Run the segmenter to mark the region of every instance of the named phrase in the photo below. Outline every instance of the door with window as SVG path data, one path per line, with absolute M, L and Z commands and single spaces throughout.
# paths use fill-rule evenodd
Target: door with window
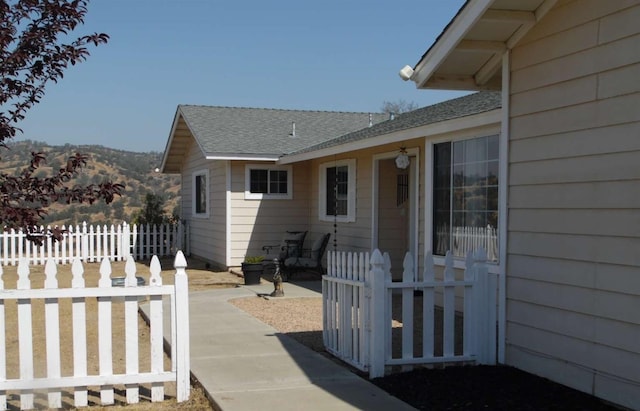
M 382 252 L 388 252 L 391 259 L 393 279 L 398 279 L 402 277 L 404 255 L 410 250 L 414 255 L 417 248 L 416 241 L 416 206 L 415 202 L 416 194 L 413 186 L 417 178 L 416 171 L 417 162 L 415 157 L 410 157 L 410 165 L 404 169 L 396 167 L 395 156 L 390 158 L 382 158 L 377 160 L 377 192 L 375 201 L 376 207 L 375 213 L 377 217 L 373 227 L 376 232 L 377 246 Z

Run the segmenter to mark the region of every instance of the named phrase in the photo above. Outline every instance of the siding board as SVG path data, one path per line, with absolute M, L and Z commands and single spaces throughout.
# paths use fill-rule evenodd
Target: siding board
M 544 112 L 535 112 L 528 115 L 517 117 L 511 119 L 511 139 L 517 139 L 568 132 L 615 125 L 640 121 L 640 93 L 617 97 Z M 640 50 L 640 36 L 637 43 Z
M 556 209 L 513 209 L 510 213 L 509 231 L 514 231 L 538 233 L 563 234 L 589 235 L 596 236 L 600 235 L 607 236 L 633 237 L 637 235 L 640 224 L 640 214 L 637 210 L 627 209 L 586 209 L 578 210 Z M 588 220 L 591 224 L 582 224 Z
M 595 74 L 601 72 L 614 69 L 636 63 L 640 58 L 640 36 L 635 35 L 608 44 L 589 49 L 531 66 L 512 72 L 512 93 L 517 93 Z
M 640 151 L 640 138 L 631 138 L 635 136 L 640 136 L 640 122 L 636 122 L 601 128 L 597 128 L 543 136 L 536 136 L 529 138 L 510 141 L 510 159 L 511 163 L 582 156 L 595 155 L 603 153 L 613 153 L 629 151 Z M 638 78 L 640 78 L 640 65 L 638 65 Z M 640 89 L 640 80 L 637 85 Z M 604 134 L 608 138 L 603 138 Z
M 636 209 L 640 208 L 640 192 L 637 181 L 630 180 L 626 181 L 581 182 L 567 184 L 535 185 L 522 186 L 512 185 L 509 189 L 509 208 L 563 208 L 578 209 L 591 208 L 595 209 L 602 208 L 631 208 Z
M 582 236 L 578 235 L 510 232 L 510 240 L 508 246 L 508 253 L 543 257 L 562 258 L 573 260 L 636 266 L 640 266 L 640 237 L 633 238 L 598 236 Z

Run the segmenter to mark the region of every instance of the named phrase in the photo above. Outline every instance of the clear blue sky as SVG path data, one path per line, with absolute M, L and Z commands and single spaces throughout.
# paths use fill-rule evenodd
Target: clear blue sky
M 97 144 L 130 151 L 164 151 L 177 104 L 186 104 L 340 111 L 379 112 L 384 101 L 405 100 L 423 106 L 458 96 L 463 93 L 417 90 L 414 83 L 401 81 L 398 72 L 405 64 L 414 65 L 460 8 L 465 0 L 405 0 L 401 1 L 333 0 L 312 1 L 296 0 L 181 0 L 92 0 L 85 21 L 77 33 L 104 32 L 111 36 L 109 43 L 92 49 L 87 61 L 67 70 L 61 82 L 48 86 L 44 97 L 21 124 L 24 134 L 20 137 L 54 144 Z

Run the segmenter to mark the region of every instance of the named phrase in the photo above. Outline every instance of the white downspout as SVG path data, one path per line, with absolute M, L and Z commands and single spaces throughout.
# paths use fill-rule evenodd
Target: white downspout
M 499 237 L 501 240 L 499 246 L 499 259 L 500 263 L 499 284 L 498 309 L 498 362 L 504 364 L 505 362 L 506 328 L 506 306 L 507 298 L 506 294 L 507 252 L 508 232 L 507 228 L 508 220 L 508 205 L 507 201 L 508 197 L 509 143 L 510 109 L 509 105 L 510 97 L 510 51 L 508 50 L 503 56 L 502 65 L 502 108 L 501 131 L 499 151 L 500 155 L 499 206 L 500 211 L 499 216 Z
M 227 267 L 231 266 L 231 212 L 232 212 L 231 207 L 231 161 L 227 159 L 225 168 L 226 174 L 226 219 L 225 217 L 226 225 L 226 250 L 225 263 Z

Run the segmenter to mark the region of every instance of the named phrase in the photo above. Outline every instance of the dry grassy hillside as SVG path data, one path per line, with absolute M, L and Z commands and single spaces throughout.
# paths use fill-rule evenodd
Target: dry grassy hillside
M 139 153 L 113 149 L 95 145 L 78 146 L 67 144 L 63 146 L 52 146 L 47 143 L 28 141 L 12 142 L 9 150 L 0 151 L 0 171 L 10 174 L 18 173 L 29 163 L 31 151 L 47 153 L 47 164 L 38 171 L 37 175 L 43 177 L 51 174 L 52 170 L 62 167 L 68 157 L 78 152 L 89 155 L 88 165 L 74 182 L 81 185 L 101 182 L 106 180 L 126 184 L 125 193 L 108 206 L 102 202 L 94 205 L 64 204 L 53 204 L 44 223 L 54 225 L 73 225 L 85 222 L 104 224 L 119 223 L 123 221 L 130 222 L 137 211 L 142 207 L 146 194 L 150 192 L 163 197 L 165 201 L 165 212 L 170 216 L 179 203 L 180 185 L 179 176 L 161 174 L 154 171 L 161 163 L 162 153 L 157 152 Z

